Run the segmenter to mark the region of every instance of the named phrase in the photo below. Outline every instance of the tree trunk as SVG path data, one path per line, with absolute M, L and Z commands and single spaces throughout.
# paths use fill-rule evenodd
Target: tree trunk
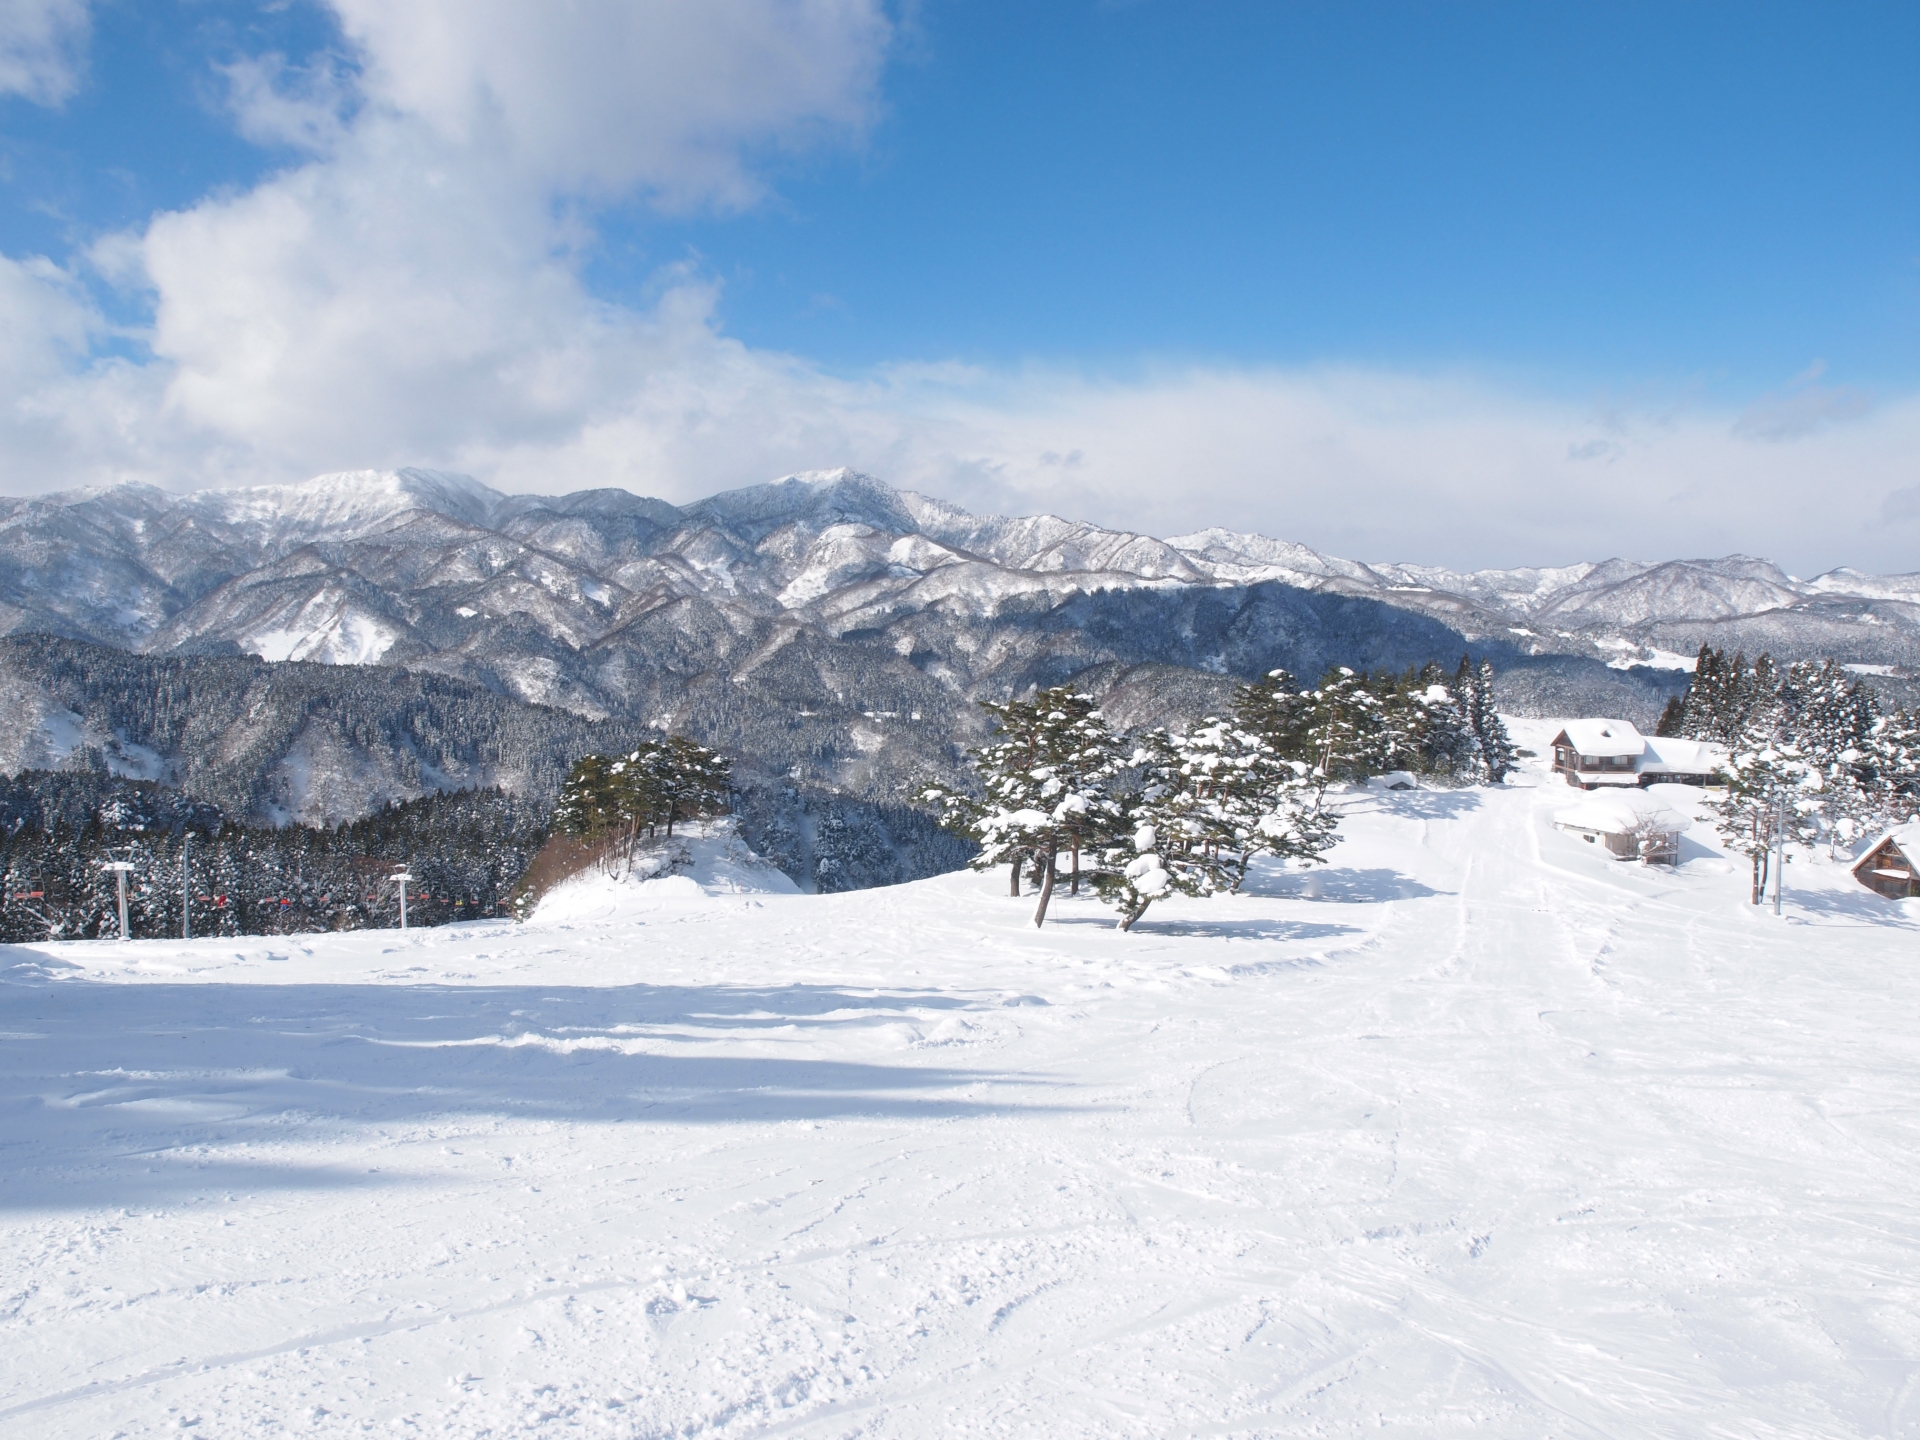
M 1124 916 L 1119 924 L 1118 928 L 1123 932 L 1130 931 L 1134 924 L 1143 916 L 1151 901 L 1140 906 L 1139 910 Z
M 1047 855 L 1039 902 L 1034 917 L 1034 923 L 1037 929 L 1043 925 L 1054 887 L 1057 867 L 1057 856 L 1050 846 Z
M 1016 852 L 1013 858 L 1010 870 L 1010 897 L 1016 898 L 1020 897 L 1020 875 L 1023 856 Z
M 1077 896 L 1080 882 L 1080 844 L 1079 837 L 1076 833 L 1072 840 L 1072 864 L 1070 890 L 1070 894 Z

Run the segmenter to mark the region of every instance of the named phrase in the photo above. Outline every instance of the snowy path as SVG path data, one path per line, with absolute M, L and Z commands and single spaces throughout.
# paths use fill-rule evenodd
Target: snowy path
M 845 896 L 666 897 L 534 924 L 229 943 L 52 946 L 0 953 L 0 1427 L 37 1436 L 421 1433 L 439 1435 L 1130 1435 L 1892 1436 L 1920 1434 L 1920 1224 L 1915 1221 L 1920 923 L 1811 862 L 1787 921 L 1746 907 L 1741 879 L 1696 846 L 1678 875 L 1620 866 L 1548 825 L 1552 792 L 1364 797 L 1317 901 L 1294 875 L 1268 877 L 1269 894 L 1157 908 L 1131 937 L 1091 902 L 1055 901 L 1061 922 L 1036 935 L 1000 874 Z

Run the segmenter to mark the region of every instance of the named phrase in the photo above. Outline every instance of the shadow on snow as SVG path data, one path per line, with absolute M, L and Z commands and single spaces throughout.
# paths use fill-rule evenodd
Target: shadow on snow
M 1359 868 L 1330 865 L 1321 869 L 1253 872 L 1242 893 L 1275 898 L 1318 901 L 1324 903 L 1370 903 L 1431 897 L 1443 893 L 1410 876 L 1388 867 Z
M 1276 942 L 1329 939 L 1361 933 L 1354 927 L 1341 924 L 1254 917 L 1242 919 L 1193 918 L 1151 908 L 1135 926 L 1134 933 L 1167 936 L 1236 939 Z M 1112 911 L 1101 914 L 1049 917 L 1048 927 L 1114 929 L 1119 921 Z
M 1032 999 L 796 986 L 778 988 L 629 986 L 611 988 L 340 985 L 119 984 L 47 979 L 45 957 L 0 950 L 5 1002 L 0 1028 L 0 1209 L 126 1206 L 217 1192 L 405 1182 L 365 1170 L 232 1159 L 232 1147 L 345 1139 L 366 1127 L 478 1116 L 597 1123 L 726 1124 L 845 1117 L 931 1120 L 1050 1108 L 996 1101 L 995 1086 L 1046 1084 L 1036 1077 L 935 1066 L 697 1052 L 729 1045 L 759 1050 L 886 1025 L 909 1025 L 929 1011 L 990 1010 Z

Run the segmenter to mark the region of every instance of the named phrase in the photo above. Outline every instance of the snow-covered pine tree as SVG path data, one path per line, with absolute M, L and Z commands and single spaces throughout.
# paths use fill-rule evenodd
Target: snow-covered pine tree
M 927 787 L 921 798 L 941 808 L 943 825 L 968 835 L 981 847 L 971 866 L 985 871 L 1000 863 L 1010 863 L 1010 895 L 1018 896 L 1021 865 L 1031 857 L 1039 867 L 1040 899 L 1034 922 L 1043 924 L 1051 896 L 1061 849 L 1074 855 L 1076 889 L 1079 857 L 1088 847 L 1105 844 L 1119 814 L 1110 794 L 1111 779 L 1121 751 L 1093 700 L 1066 687 L 1052 687 L 1027 700 L 981 702 L 995 728 L 994 738 L 969 756 L 982 792 L 975 798 L 942 786 Z
M 1057 686 L 1036 696 L 1037 760 L 1034 772 L 1050 826 L 1036 836 L 1042 865 L 1042 888 L 1034 919 L 1036 926 L 1043 925 L 1053 890 L 1060 850 L 1071 852 L 1071 892 L 1078 894 L 1082 853 L 1109 840 L 1120 815 L 1111 793 L 1111 782 L 1122 760 L 1121 749 L 1091 697 Z
M 670 837 L 675 819 L 686 820 L 704 819 L 725 813 L 729 807 L 732 789 L 731 763 L 726 757 L 683 736 L 673 735 L 665 743 L 668 763 L 665 770 L 666 826 Z
M 1457 679 L 1450 687 L 1439 665 L 1431 662 L 1419 673 L 1413 699 L 1421 711 L 1419 769 L 1424 773 L 1455 781 L 1479 779 L 1479 747 L 1472 731 L 1465 690 Z
M 725 757 L 684 737 L 674 735 L 663 741 L 647 741 L 617 759 L 595 754 L 576 760 L 563 784 L 553 812 L 553 826 L 558 831 L 592 843 L 616 834 L 624 837 L 627 863 L 640 830 L 663 826 L 670 837 L 676 822 L 725 812 L 731 796 L 730 763 Z
M 1190 834 L 1194 830 L 1227 881 L 1227 889 L 1238 892 L 1252 861 L 1262 855 L 1311 861 L 1319 859 L 1335 842 L 1338 819 L 1323 803 L 1325 787 L 1303 761 L 1283 759 L 1259 734 L 1231 723 L 1211 718 L 1187 734 L 1169 739 L 1172 769 L 1188 794 L 1178 824 Z
M 1430 720 L 1419 687 L 1417 670 L 1411 668 L 1399 677 L 1385 671 L 1362 677 L 1378 705 L 1376 751 L 1372 764 L 1376 772 L 1403 770 L 1411 772 L 1422 770 Z
M 653 741 L 644 741 L 626 755 L 610 763 L 607 772 L 610 808 L 615 812 L 617 826 L 624 832 L 623 867 L 630 874 L 640 833 L 644 828 L 650 837 L 656 827 L 667 819 L 671 808 L 667 786 L 670 758 L 665 746 Z
M 1000 863 L 1010 864 L 1010 896 L 1019 896 L 1021 864 L 1038 844 L 1038 832 L 1047 825 L 1040 789 L 1043 781 L 1033 774 L 1039 756 L 1039 709 L 1033 701 L 981 702 L 995 732 L 991 740 L 971 753 L 968 760 L 983 790 L 970 816 L 970 836 L 981 847 L 970 867 L 984 871 Z
M 1296 678 L 1284 669 L 1277 669 L 1235 691 L 1232 706 L 1232 718 L 1237 727 L 1259 737 L 1278 758 L 1312 763 L 1313 745 L 1311 734 L 1315 708 L 1312 693 L 1302 691 Z
M 1466 706 L 1469 726 L 1475 738 L 1482 778 L 1487 784 L 1501 784 L 1514 767 L 1515 760 L 1514 747 L 1503 721 L 1497 712 L 1494 694 L 1494 672 L 1490 660 L 1484 659 L 1473 673 Z
M 613 771 L 614 761 L 603 755 L 589 754 L 574 762 L 561 788 L 553 814 L 553 827 L 560 832 L 591 843 L 624 826 L 627 813 L 627 801 Z
M 1726 787 L 1725 796 L 1705 802 L 1717 812 L 1715 826 L 1730 850 L 1749 856 L 1751 867 L 1751 903 L 1760 905 L 1770 876 L 1771 852 L 1783 824 L 1787 840 L 1811 841 L 1816 833 L 1803 806 L 1806 765 L 1793 746 L 1760 743 L 1734 752 L 1722 772 Z
M 1868 829 L 1887 829 L 1910 820 L 1920 806 L 1920 716 L 1901 708 L 1878 718 L 1870 729 L 1863 764 L 1867 809 L 1863 819 Z
M 1760 905 L 1770 874 L 1772 849 L 1777 840 L 1810 840 L 1816 832 L 1817 803 L 1808 793 L 1810 767 L 1798 747 L 1786 738 L 1785 711 L 1777 694 L 1770 688 L 1766 705 L 1754 704 L 1721 769 L 1726 793 L 1704 801 L 1715 813 L 1715 827 L 1730 850 L 1748 856 L 1751 868 L 1751 903 Z M 1770 665 L 1761 670 L 1760 682 L 1773 687 Z M 1734 672 L 1744 675 L 1743 687 L 1753 685 L 1753 676 L 1741 667 Z
M 1826 832 L 1831 853 L 1874 823 L 1874 805 L 1867 785 L 1873 768 L 1867 756 L 1876 718 L 1872 691 L 1831 659 L 1818 667 L 1804 661 L 1789 667 L 1779 687 L 1784 731 L 1809 766 L 1805 787 L 1817 794 L 1819 820 Z
M 1125 767 L 1136 783 L 1116 798 L 1118 823 L 1111 843 L 1101 854 L 1093 882 L 1102 899 L 1120 911 L 1119 930 L 1130 931 L 1154 901 L 1170 894 L 1204 895 L 1228 887 L 1225 869 L 1209 843 L 1209 826 L 1201 804 L 1181 772 L 1180 748 L 1162 729 L 1141 737 Z
M 1702 642 L 1682 700 L 1678 734 L 1684 738 L 1720 741 L 1718 718 L 1722 708 L 1720 673 L 1724 658 L 1722 652 Z
M 1715 742 L 1731 748 L 1752 730 L 1756 718 L 1773 703 L 1777 686 L 1771 658 L 1763 654 L 1749 667 L 1741 651 L 1729 660 L 1722 651 L 1702 644 L 1683 708 L 1682 733 L 1687 737 Z
M 1392 746 L 1380 700 L 1369 685 L 1366 676 L 1346 667 L 1333 667 L 1311 694 L 1312 708 L 1308 734 L 1311 770 L 1324 782 L 1362 780 L 1385 769 Z

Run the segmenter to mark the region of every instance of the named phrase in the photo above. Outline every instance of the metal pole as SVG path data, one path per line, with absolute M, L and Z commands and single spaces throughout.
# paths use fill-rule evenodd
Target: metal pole
M 407 886 L 413 877 L 407 872 L 403 871 L 395 874 L 392 878 L 399 884 L 400 896 L 400 927 L 403 932 L 407 929 Z
M 191 922 L 190 918 L 191 896 L 190 867 L 190 832 L 182 831 L 182 884 L 183 914 L 183 940 L 191 940 Z
M 1783 898 L 1785 851 L 1785 818 L 1786 806 L 1784 800 L 1777 800 L 1775 818 L 1775 857 L 1774 913 L 1777 917 L 1783 914 Z
M 136 867 L 129 861 L 103 861 L 103 867 L 115 872 L 117 884 L 118 917 L 120 930 L 120 941 L 125 942 L 130 940 L 130 932 L 126 883 L 127 873 Z

